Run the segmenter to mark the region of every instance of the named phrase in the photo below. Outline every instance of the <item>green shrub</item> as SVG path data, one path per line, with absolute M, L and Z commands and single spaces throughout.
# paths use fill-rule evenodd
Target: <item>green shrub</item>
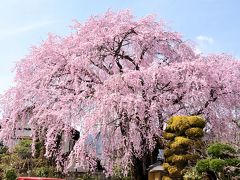
M 7 169 L 5 172 L 4 176 L 6 180 L 16 180 L 17 176 L 15 170 L 13 169 Z
M 222 171 L 224 166 L 225 166 L 225 161 L 221 159 L 211 159 L 209 163 L 209 166 L 212 171 L 217 172 L 221 172 Z
M 226 159 L 226 161 L 225 159 L 226 165 L 231 166 L 233 166 L 240 167 L 240 159 L 234 158 L 230 159 Z
M 33 155 L 37 158 L 41 156 L 42 154 L 43 156 L 44 147 L 43 142 L 39 141 L 36 141 L 35 146 L 35 155 Z
M 11 153 L 13 154 L 4 154 L 1 158 L 1 163 L 7 165 L 14 165 L 14 164 L 19 162 L 20 160 L 20 159 L 17 155 L 16 153 Z
M 199 160 L 196 165 L 196 170 L 201 173 L 201 172 L 205 172 L 209 170 L 210 159 L 202 159 L 204 160 Z
M 37 167 L 39 168 L 35 168 L 34 171 L 33 169 L 35 176 L 42 177 L 48 177 L 49 176 L 49 172 L 47 167 Z
M 238 170 L 240 166 L 240 159 L 238 158 L 238 154 L 230 145 L 218 143 L 214 143 L 207 148 L 208 155 L 211 156 L 207 159 L 201 160 L 197 162 L 196 168 L 199 173 L 200 171 L 200 173 L 209 171 L 215 173 L 213 174 L 217 174 L 219 179 L 235 179 L 235 177 L 239 174 Z
M 235 152 L 234 148 L 227 144 L 215 143 L 211 145 L 207 148 L 207 151 L 208 155 L 214 158 L 227 158 L 226 153 L 236 153 L 236 150 Z
M 24 176 L 29 175 L 33 176 L 50 177 L 58 177 L 62 176 L 61 172 L 57 172 L 56 167 L 55 167 L 50 164 L 53 164 L 53 160 L 46 159 L 43 155 L 44 151 L 44 149 L 41 142 L 40 144 L 40 142 L 36 144 L 36 151 L 39 155 L 32 157 L 31 140 L 21 140 L 15 147 L 13 152 L 11 152 L 0 154 L 1 158 L 0 167 L 0 179 L 9 180 L 16 179 L 16 174 Z
M 43 167 L 37 167 L 32 170 L 32 174 L 35 176 L 40 177 L 54 177 L 58 176 L 58 173 L 55 167 L 49 166 L 45 166 Z
M 31 158 L 32 156 L 31 143 L 33 142 L 30 140 L 21 140 L 19 144 L 15 147 L 15 150 L 19 157 L 23 159 Z
M 77 179 L 80 180 L 95 180 L 96 178 L 92 175 L 89 173 L 87 173 L 83 175 L 79 178 Z
M 43 158 L 34 158 L 36 159 L 32 159 L 32 163 L 36 166 L 34 167 L 43 167 L 48 166 L 48 162 L 49 163 L 47 159 Z

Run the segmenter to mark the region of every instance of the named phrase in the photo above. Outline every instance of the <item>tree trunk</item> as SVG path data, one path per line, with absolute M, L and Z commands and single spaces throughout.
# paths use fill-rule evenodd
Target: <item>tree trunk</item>
M 155 163 L 157 159 L 157 154 L 158 156 L 159 149 L 161 146 L 158 142 L 156 146 L 156 147 L 153 152 L 145 154 L 141 159 L 134 157 L 133 158 L 133 163 L 131 175 L 133 180 L 147 180 L 148 178 L 148 170 L 147 170 L 151 164 Z
M 145 160 L 140 160 L 136 158 L 135 158 L 132 169 L 132 179 L 135 180 L 147 180 L 148 178 L 148 174 L 145 162 L 143 161 Z

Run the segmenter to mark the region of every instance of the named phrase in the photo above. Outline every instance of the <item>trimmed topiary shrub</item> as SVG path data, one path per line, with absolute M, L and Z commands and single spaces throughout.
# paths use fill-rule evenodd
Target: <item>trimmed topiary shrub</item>
M 185 116 L 175 116 L 171 118 L 169 122 L 169 127 L 172 131 L 176 133 L 180 133 L 180 134 L 184 132 L 184 131 L 190 127 L 190 125 L 188 121 L 187 121 Z
M 184 155 L 173 155 L 172 162 L 176 164 L 179 163 L 187 162 L 188 160 L 186 156 Z
M 165 155 L 165 162 L 162 167 L 168 172 L 168 177 L 174 179 L 182 179 L 185 172 L 187 172 L 187 167 L 191 165 L 196 162 L 196 161 L 200 156 L 199 152 L 201 152 L 201 148 L 203 147 L 201 139 L 203 135 L 203 131 L 202 129 L 205 125 L 205 120 L 200 117 L 196 116 L 175 116 L 168 121 L 167 126 L 163 135 L 166 141 L 165 142 L 164 157 Z
M 173 154 L 172 156 L 165 158 L 165 162 L 171 163 L 173 158 Z
M 179 137 L 175 137 L 174 141 L 173 142 L 170 146 L 171 149 L 177 149 L 185 147 L 190 145 L 191 144 L 191 140 L 187 138 L 180 136 Z
M 170 165 L 168 164 L 170 163 L 163 163 L 163 165 L 162 165 L 164 169 L 166 169 L 167 170 Z
M 235 149 L 229 145 L 227 144 L 215 143 L 211 145 L 207 148 L 207 151 L 208 155 L 212 157 L 213 158 L 228 158 L 227 154 L 230 153 L 236 153 Z
M 226 164 L 224 160 L 218 159 L 211 159 L 209 163 L 209 166 L 210 170 L 214 171 L 215 172 L 220 172 L 224 169 L 223 168 L 225 165 Z
M 217 175 L 219 179 L 233 179 L 240 174 L 240 160 L 236 150 L 228 144 L 214 143 L 215 144 L 211 144 L 207 149 L 207 152 L 210 157 L 208 157 L 208 159 L 201 160 L 197 162 L 196 166 L 196 170 L 200 173 L 212 172 L 213 174 Z
M 164 132 L 163 135 L 164 139 L 169 140 L 173 140 L 175 138 L 175 134 L 171 133 Z
M 164 155 L 165 157 L 169 157 L 169 156 L 173 155 L 173 151 L 170 149 L 166 148 L 165 150 L 164 148 Z
M 209 165 L 210 163 L 210 159 L 202 159 L 204 160 L 199 160 L 196 165 L 196 170 L 199 172 L 205 172 L 209 170 L 210 169 Z
M 198 127 L 203 129 L 205 127 L 206 123 L 206 121 L 202 118 L 199 116 L 189 116 L 188 119 L 188 121 L 192 128 L 193 127 Z
M 173 166 L 169 166 L 167 169 L 167 170 L 169 174 L 169 175 L 174 176 L 176 176 L 180 173 L 177 167 Z
M 199 128 L 190 128 L 186 130 L 185 133 L 188 137 L 192 138 L 196 138 L 203 137 L 204 133 L 203 134 L 203 129 Z
M 240 159 L 236 158 L 230 158 L 232 159 L 227 159 L 225 160 L 226 164 L 226 165 L 231 166 L 233 166 L 240 167 Z

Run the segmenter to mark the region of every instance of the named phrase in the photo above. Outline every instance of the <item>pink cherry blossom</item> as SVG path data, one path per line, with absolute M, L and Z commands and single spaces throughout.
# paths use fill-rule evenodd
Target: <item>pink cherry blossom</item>
M 150 157 L 154 157 L 154 151 L 159 148 L 159 140 L 162 136 L 162 126 L 172 115 L 200 115 L 207 119 L 212 139 L 236 143 L 239 135 L 239 128 L 236 123 L 238 116 L 234 110 L 240 107 L 240 62 L 227 54 L 202 56 L 195 54 L 191 43 L 186 42 L 182 39 L 180 34 L 169 30 L 162 21 L 158 23 L 152 15 L 138 20 L 128 11 L 113 12 L 109 11 L 103 15 L 91 17 L 84 25 L 78 22 L 73 26 L 73 32 L 65 38 L 51 35 L 40 45 L 32 48 L 31 52 L 16 65 L 16 86 L 9 90 L 1 99 L 3 114 L 0 136 L 6 144 L 10 145 L 16 128 L 28 126 L 32 129 L 33 139 L 40 138 L 45 139 L 46 157 L 56 156 L 58 161 L 64 161 L 66 166 L 72 163 L 87 168 L 94 169 L 99 159 L 106 173 L 111 175 L 116 167 L 120 168 L 125 175 L 131 168 L 133 172 L 140 171 L 137 166 L 141 168 L 146 176 L 146 168 L 151 162 Z M 80 132 L 80 136 L 67 160 L 62 158 L 65 137 L 70 137 L 74 128 Z M 55 144 L 61 136 L 61 144 Z

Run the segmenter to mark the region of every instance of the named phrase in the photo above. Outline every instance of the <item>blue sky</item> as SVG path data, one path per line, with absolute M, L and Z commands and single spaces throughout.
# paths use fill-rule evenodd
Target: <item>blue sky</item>
M 76 19 L 83 23 L 90 16 L 104 13 L 108 9 L 116 10 L 125 9 L 130 9 L 138 17 L 154 14 L 168 22 L 173 30 L 182 33 L 185 40 L 191 40 L 197 43 L 199 51 L 203 53 L 218 53 L 225 52 L 240 58 L 240 22 L 239 18 L 240 0 L 127 0 L 50 0 L 0 0 L 0 93 L 2 93 L 8 88 L 13 85 L 14 74 L 12 71 L 16 62 L 25 56 L 29 51 L 31 46 L 38 44 L 47 37 L 48 31 L 60 35 L 64 35 L 70 32 L 69 26 L 72 24 L 72 20 Z

